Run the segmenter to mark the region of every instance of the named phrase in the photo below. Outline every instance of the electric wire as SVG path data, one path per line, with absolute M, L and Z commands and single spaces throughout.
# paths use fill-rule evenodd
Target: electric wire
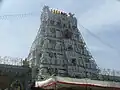
M 120 54 L 120 50 L 111 45 L 105 41 L 104 41 L 99 37 L 93 33 L 88 29 L 84 27 L 84 26 L 80 24 L 81 27 L 87 31 L 87 33 L 88 33 L 92 36 L 98 40 L 103 44 L 108 47 L 114 50 L 119 54 Z
M 0 20 L 7 20 L 11 18 L 24 18 L 25 17 L 37 15 L 37 13 L 24 13 L 20 14 L 8 14 L 0 16 Z M 86 30 L 87 32 L 88 33 L 92 36 L 98 40 L 103 44 L 107 46 L 112 49 L 113 49 L 118 52 L 120 53 L 120 50 L 115 48 L 115 47 L 111 45 L 105 41 L 104 41 L 99 37 L 93 33 L 88 29 L 83 26 L 84 25 L 79 24 L 82 28 Z
M 40 15 L 37 13 L 29 12 L 31 13 L 27 13 L 17 14 L 12 14 L 0 15 L 0 20 L 7 20 L 15 18 L 19 19 L 17 18 L 23 18 L 31 16 Z

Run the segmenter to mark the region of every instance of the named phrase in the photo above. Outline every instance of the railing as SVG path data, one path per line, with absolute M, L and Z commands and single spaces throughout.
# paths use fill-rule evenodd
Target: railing
M 0 55 L 0 64 L 15 65 L 18 66 L 22 66 L 23 64 L 23 59 L 21 58 L 12 58 L 14 57 L 7 56 L 1 57 Z
M 104 75 L 113 76 L 119 76 L 120 78 L 120 71 L 109 69 L 100 69 L 100 74 Z
M 92 80 L 98 80 L 103 81 L 107 81 L 120 82 L 120 71 L 118 71 L 110 69 L 98 69 L 101 71 L 97 74 L 89 76 L 91 77 L 87 76 L 86 78 L 88 78 Z

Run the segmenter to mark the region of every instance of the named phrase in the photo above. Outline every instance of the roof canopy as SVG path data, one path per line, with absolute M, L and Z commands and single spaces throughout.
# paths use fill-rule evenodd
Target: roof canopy
M 57 88 L 68 87 L 85 87 L 83 86 L 93 87 L 108 88 L 119 88 L 120 90 L 120 82 L 116 82 L 106 81 L 92 80 L 87 78 L 81 79 L 71 78 L 65 77 L 61 77 L 56 76 L 52 77 L 44 81 L 36 81 L 35 86 L 36 87 L 43 87 L 41 88 L 51 89 L 55 87 L 56 84 Z

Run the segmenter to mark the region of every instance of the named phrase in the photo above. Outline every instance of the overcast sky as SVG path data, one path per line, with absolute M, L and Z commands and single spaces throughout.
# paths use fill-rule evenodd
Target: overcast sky
M 31 45 L 35 37 L 37 32 L 40 25 L 40 12 L 43 6 L 47 5 L 52 8 L 57 8 L 64 11 L 69 12 L 75 13 L 76 16 L 78 20 L 78 25 L 79 28 L 82 33 L 86 43 L 88 47 L 96 61 L 98 65 L 99 66 L 103 68 L 108 68 L 120 70 L 120 39 L 119 41 L 120 35 L 120 2 L 117 0 L 3 0 L 3 1 L 0 7 L 0 16 L 6 15 L 23 14 L 28 13 L 32 13 L 32 15 L 28 15 L 27 17 L 12 17 L 5 18 L 5 17 L 1 19 L 1 16 L 0 19 L 0 55 L 2 56 L 23 57 L 27 57 Z M 87 28 L 93 33 L 109 44 L 115 48 L 113 49 L 104 44 L 94 37 L 79 25 L 80 24 L 81 24 L 86 28 Z

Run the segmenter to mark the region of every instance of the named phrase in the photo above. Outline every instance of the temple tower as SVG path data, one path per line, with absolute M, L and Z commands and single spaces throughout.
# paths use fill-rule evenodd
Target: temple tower
M 30 63 L 30 67 L 32 67 L 32 76 L 33 80 L 42 80 L 54 75 L 65 77 L 82 78 L 96 76 L 97 73 L 98 75 L 98 71 L 97 66 L 94 59 L 93 60 L 92 56 L 88 50 L 80 32 L 80 31 L 77 27 L 77 20 L 75 16 L 74 18 L 74 14 L 68 13 L 63 12 L 59 10 L 55 10 L 51 9 L 47 6 L 44 6 L 41 15 L 41 24 L 39 30 L 35 39 L 30 50 L 30 52 L 28 58 L 28 59 Z

